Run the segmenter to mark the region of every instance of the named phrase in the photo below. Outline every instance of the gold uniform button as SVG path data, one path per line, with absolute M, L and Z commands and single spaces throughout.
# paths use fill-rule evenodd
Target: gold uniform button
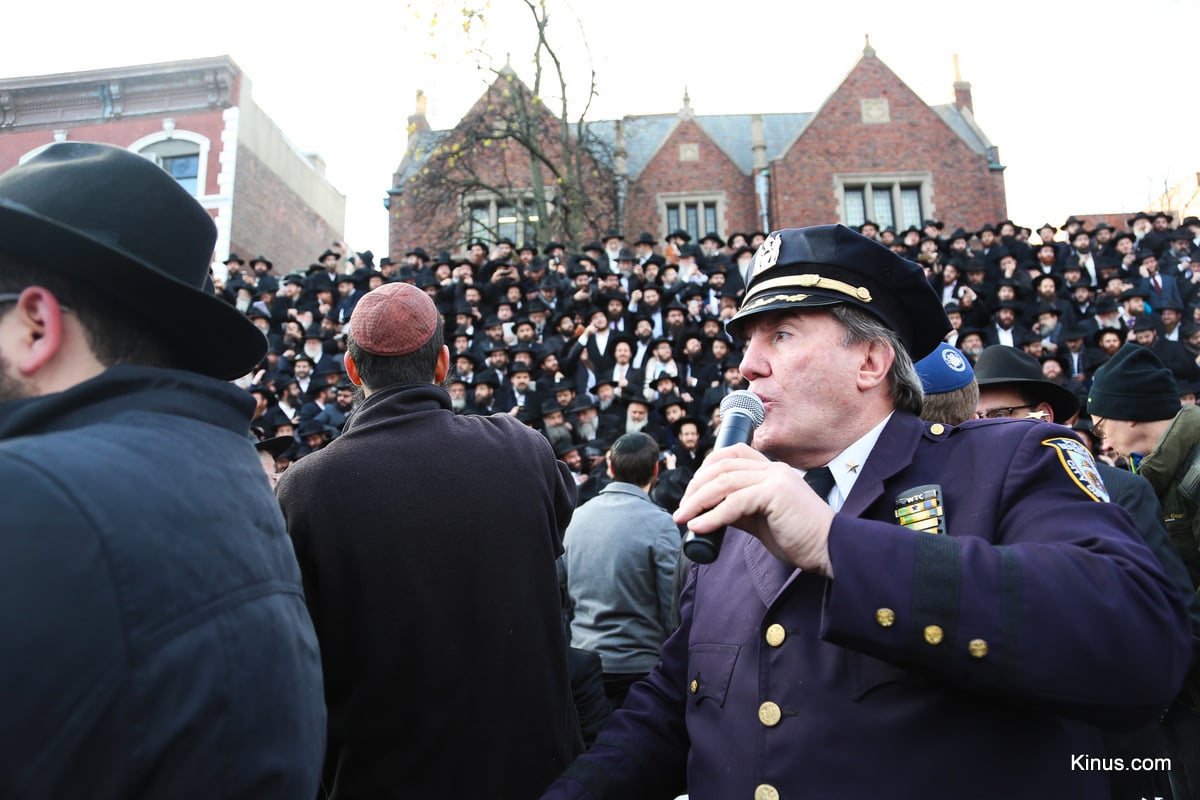
M 883 627 L 891 627 L 895 621 L 895 614 L 893 610 L 889 608 L 879 608 L 876 613 L 876 620 L 879 625 Z
M 765 726 L 772 727 L 778 724 L 781 720 L 782 716 L 781 711 L 778 705 L 772 702 L 768 701 L 759 706 L 758 716 L 761 723 Z
M 777 789 L 771 785 L 767 784 L 762 784 L 756 787 L 754 795 L 754 800 L 779 800 L 780 795 Z
M 766 630 L 766 642 L 772 647 L 779 647 L 784 641 L 786 637 L 786 632 L 782 625 L 777 624 L 773 624 Z
M 936 625 L 929 625 L 924 630 L 924 637 L 926 642 L 932 645 L 936 645 L 941 643 L 944 635 L 942 629 Z
M 986 656 L 988 652 L 988 645 L 986 641 L 982 639 L 974 639 L 969 642 L 968 648 L 970 655 L 976 658 L 982 658 Z
M 930 428 L 930 433 L 936 436 L 939 436 L 943 434 L 945 430 L 944 426 L 940 423 L 934 423 Z
M 689 691 L 694 694 L 698 691 L 699 685 L 697 680 L 692 680 L 689 686 Z

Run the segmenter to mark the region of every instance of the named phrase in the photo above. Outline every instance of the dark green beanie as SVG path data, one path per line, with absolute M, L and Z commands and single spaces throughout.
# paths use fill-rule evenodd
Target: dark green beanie
M 1173 418 L 1181 408 L 1176 383 L 1172 373 L 1152 351 L 1138 344 L 1127 343 L 1102 367 L 1096 372 L 1088 398 L 1088 413 L 1094 416 L 1129 421 L 1155 421 Z

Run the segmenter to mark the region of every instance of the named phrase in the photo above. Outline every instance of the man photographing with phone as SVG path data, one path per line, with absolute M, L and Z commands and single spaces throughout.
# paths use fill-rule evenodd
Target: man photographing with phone
M 721 553 L 714 564 L 694 568 L 680 605 L 681 626 L 664 647 L 661 663 L 630 694 L 590 749 L 552 788 L 547 797 L 656 797 L 687 790 L 692 798 L 886 797 L 1106 797 L 1106 775 L 1070 769 L 1073 754 L 1103 752 L 1098 725 L 1133 725 L 1151 718 L 1171 701 L 1191 657 L 1191 643 L 1183 598 L 1165 578 L 1124 512 L 1109 503 L 1090 456 L 1071 436 L 1026 421 L 996 419 L 955 427 L 921 422 L 922 389 L 912 363 L 933 350 L 950 326 L 920 267 L 841 225 L 777 231 L 760 245 L 731 333 L 748 342 L 741 369 L 766 411 L 752 442 L 714 451 L 693 478 L 674 518 L 700 536 L 729 526 Z

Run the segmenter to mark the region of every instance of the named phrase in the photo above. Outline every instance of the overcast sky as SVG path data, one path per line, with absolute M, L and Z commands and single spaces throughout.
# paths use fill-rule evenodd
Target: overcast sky
M 593 0 L 546 0 L 555 11 L 551 29 L 562 56 L 575 70 L 569 85 L 583 87 L 588 54 L 597 74 L 599 96 L 593 103 L 591 118 L 674 112 L 680 108 L 685 83 L 697 114 L 815 111 L 855 64 L 868 34 L 878 56 L 928 104 L 953 102 L 953 53 L 972 89 L 976 119 L 1002 155 L 1010 216 L 1021 225 L 1061 224 L 1068 214 L 1135 211 L 1200 167 L 1200 103 L 1196 86 L 1200 0 L 1071 3 L 1025 0 L 978 4 L 944 0 L 901 5 L 885 0 L 834 3 Z M 406 146 L 406 124 L 418 88 L 428 95 L 428 120 L 435 129 L 453 126 L 482 92 L 489 76 L 476 67 L 452 8 L 426 0 L 389 4 L 370 0 L 276 3 L 218 0 L 197 4 L 62 1 L 54 4 L 10 3 L 5 10 L 5 43 L 0 49 L 0 76 L 15 77 L 222 55 L 232 56 L 252 82 L 254 99 L 300 150 L 320 152 L 332 184 L 347 196 L 346 240 L 356 249 L 387 252 L 387 218 L 381 203 Z M 484 44 L 498 68 L 508 53 L 519 76 L 532 79 L 529 13 L 521 0 L 489 0 Z M 442 8 L 436 27 L 428 21 L 436 6 Z

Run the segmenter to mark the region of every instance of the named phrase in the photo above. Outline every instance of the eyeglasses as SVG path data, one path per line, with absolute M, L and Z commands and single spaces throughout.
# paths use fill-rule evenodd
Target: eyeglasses
M 1094 414 L 1092 416 L 1092 432 L 1093 436 L 1101 439 L 1106 438 L 1104 433 L 1103 426 L 1106 420 Z
M 995 408 L 981 414 L 976 412 L 975 419 L 992 419 L 1009 418 L 1013 417 L 1015 411 L 1022 409 L 1029 409 L 1035 407 L 1030 404 Z

